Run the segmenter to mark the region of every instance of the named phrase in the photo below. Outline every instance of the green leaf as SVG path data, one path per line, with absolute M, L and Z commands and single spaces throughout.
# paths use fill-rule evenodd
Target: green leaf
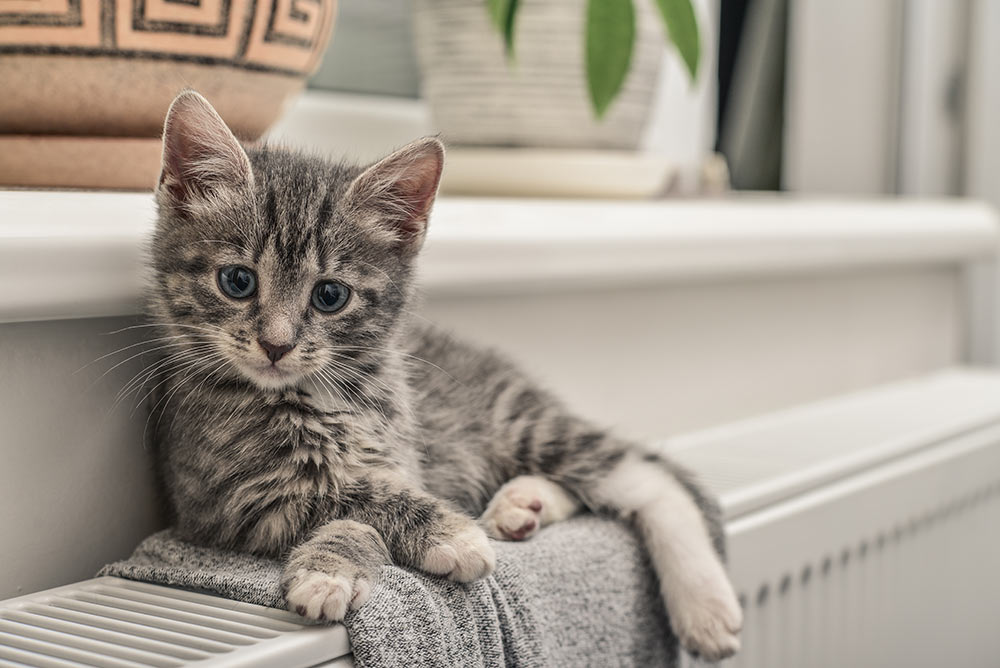
M 676 47 L 686 65 L 692 81 L 696 80 L 700 57 L 700 39 L 697 21 L 691 0 L 655 0 L 664 21 L 669 37 Z
M 632 0 L 588 0 L 587 9 L 585 46 L 587 79 L 591 102 L 596 116 L 602 118 L 624 83 L 629 68 L 635 35 L 635 16 Z
M 505 50 L 509 57 L 513 55 L 515 18 L 519 7 L 519 0 L 486 0 L 487 9 L 491 20 L 498 31 L 503 35 Z
M 508 0 L 486 0 L 487 9 L 491 20 L 498 31 L 502 32 L 508 3 Z
M 506 48 L 508 56 L 512 58 L 514 50 L 514 42 L 515 20 L 519 5 L 519 0 L 507 0 L 508 4 L 507 12 L 503 28 Z

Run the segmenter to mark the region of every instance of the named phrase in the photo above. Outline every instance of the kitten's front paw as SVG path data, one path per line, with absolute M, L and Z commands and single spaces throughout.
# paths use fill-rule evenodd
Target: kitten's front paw
M 727 581 L 723 588 L 707 587 L 708 591 L 691 591 L 684 595 L 674 597 L 674 603 L 669 606 L 672 627 L 683 648 L 697 658 L 714 662 L 730 657 L 740 649 L 738 634 L 742 627 L 743 617 L 741 608 Z
M 348 611 L 356 609 L 368 600 L 380 567 L 391 562 L 387 549 L 381 537 L 373 527 L 349 520 L 333 520 L 316 530 L 312 537 L 291 551 L 281 579 L 281 584 L 289 609 L 310 619 L 324 621 L 341 621 Z
M 307 618 L 322 621 L 342 621 L 348 610 L 355 610 L 367 601 L 371 593 L 371 584 L 365 577 L 359 576 L 352 578 L 341 575 L 331 575 L 323 572 L 301 569 L 290 575 L 288 580 L 286 598 L 289 609 Z
M 495 567 L 495 554 L 487 536 L 479 527 L 471 522 L 457 530 L 453 535 L 441 540 L 428 549 L 420 566 L 422 570 L 437 575 L 443 575 L 458 582 L 470 582 L 488 576 Z

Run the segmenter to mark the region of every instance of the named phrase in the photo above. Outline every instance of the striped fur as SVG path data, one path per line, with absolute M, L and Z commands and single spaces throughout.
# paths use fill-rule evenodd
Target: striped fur
M 440 174 L 443 152 L 437 139 L 420 140 L 367 169 L 266 147 L 241 148 L 209 105 L 195 93 L 183 93 L 168 115 L 163 173 L 157 195 L 159 218 L 153 245 L 149 314 L 164 342 L 152 417 L 160 471 L 176 527 L 190 541 L 287 559 L 284 587 L 291 607 L 313 618 L 338 619 L 365 600 L 376 566 L 389 561 L 464 581 L 484 576 L 494 567 L 492 548 L 475 520 L 512 478 L 530 498 L 532 476 L 545 486 L 538 498 L 498 499 L 482 525 L 497 527 L 498 513 L 538 507 L 539 521 L 556 521 L 581 507 L 633 519 L 649 541 L 676 632 L 688 649 L 714 659 L 735 652 L 741 616 L 719 560 L 723 548 L 718 509 L 682 470 L 661 457 L 578 418 L 499 355 L 460 342 L 409 316 L 414 266 Z M 337 279 L 353 290 L 347 307 L 333 315 L 320 312 L 309 303 L 312 286 L 324 279 Z M 250 267 L 259 279 L 254 296 L 236 301 L 220 291 L 218 268 L 234 264 Z M 295 348 L 271 364 L 259 341 L 283 338 Z M 710 566 L 681 564 L 673 539 Z M 558 516 L 541 511 L 544 503 L 560 505 Z M 654 513 L 670 512 L 673 523 L 663 523 Z

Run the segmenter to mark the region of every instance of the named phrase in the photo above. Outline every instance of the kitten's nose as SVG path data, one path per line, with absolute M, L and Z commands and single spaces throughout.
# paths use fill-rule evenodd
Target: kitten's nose
M 275 363 L 296 346 L 293 344 L 284 344 L 282 345 L 274 344 L 263 339 L 258 339 L 258 343 L 265 351 L 269 360 L 273 363 Z

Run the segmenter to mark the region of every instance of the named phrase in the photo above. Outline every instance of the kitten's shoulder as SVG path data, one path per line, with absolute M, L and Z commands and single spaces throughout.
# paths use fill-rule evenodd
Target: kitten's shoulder
M 496 352 L 486 347 L 462 339 L 446 328 L 426 320 L 414 318 L 408 326 L 405 345 L 409 353 L 422 357 L 433 358 L 440 360 L 453 360 L 457 361 L 488 358 L 497 356 Z
M 501 352 L 489 346 L 472 342 L 457 336 L 447 329 L 425 320 L 414 320 L 407 331 L 406 352 L 410 354 L 415 374 L 413 378 L 419 383 L 422 377 L 427 380 L 439 380 L 443 373 L 452 380 L 480 385 L 488 379 L 524 375 L 522 371 Z

